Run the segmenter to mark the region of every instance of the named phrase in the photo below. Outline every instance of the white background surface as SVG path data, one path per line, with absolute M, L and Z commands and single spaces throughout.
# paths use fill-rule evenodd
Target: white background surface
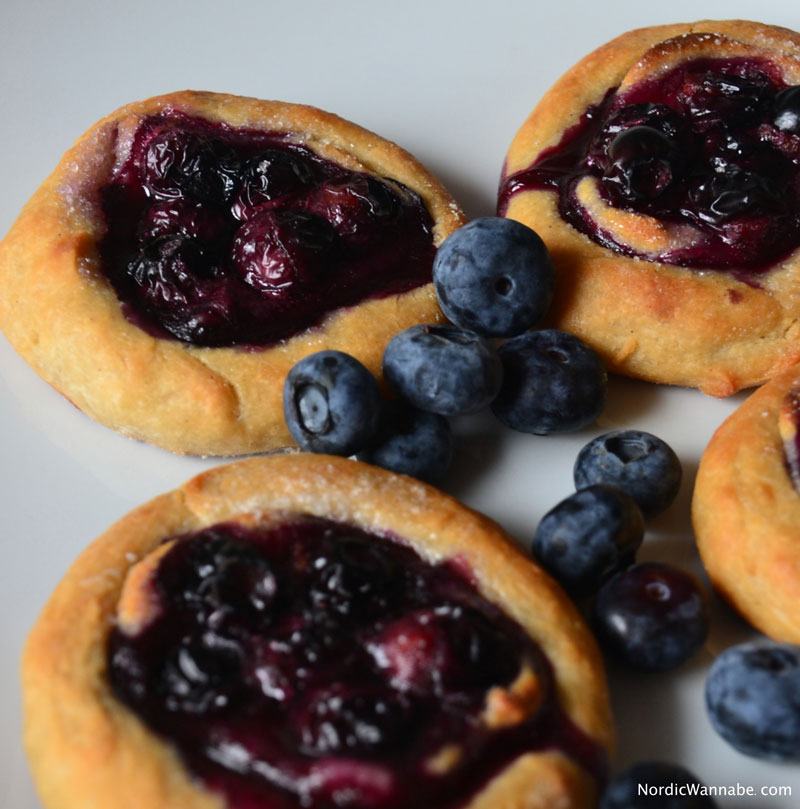
M 519 0 L 490 8 L 486 3 L 274 2 L 106 2 L 91 0 L 69 3 L 4 0 L 0 22 L 0 235 L 8 229 L 22 206 L 74 139 L 99 118 L 128 101 L 180 88 L 204 89 L 314 104 L 347 117 L 405 146 L 443 179 L 471 217 L 492 214 L 498 176 L 509 141 L 538 98 L 563 71 L 591 49 L 631 27 L 704 18 L 757 17 L 766 22 L 800 28 L 797 2 L 596 2 Z M 0 567 L 0 805 L 6 809 L 39 809 L 19 742 L 21 716 L 17 668 L 23 639 L 56 582 L 83 547 L 127 510 L 212 465 L 212 461 L 180 457 L 125 439 L 90 421 L 40 381 L 0 336 L 0 498 L 3 546 Z M 455 470 L 441 486 L 501 522 L 521 543 L 528 543 L 542 514 L 571 491 L 571 467 L 581 446 L 600 431 L 623 426 L 651 430 L 671 443 L 683 462 L 685 479 L 676 505 L 650 525 L 641 558 L 668 560 L 699 571 L 689 520 L 691 488 L 702 449 L 718 424 L 745 398 L 745 393 L 720 402 L 694 392 L 614 379 L 607 410 L 596 426 L 575 436 L 543 438 L 513 434 L 481 416 L 460 423 Z M 793 797 L 721 798 L 719 806 L 740 809 L 789 809 L 800 805 L 800 773 L 796 765 L 765 764 L 738 754 L 713 733 L 704 712 L 702 690 L 707 667 L 720 649 L 754 634 L 716 601 L 711 639 L 694 661 L 670 675 L 637 675 L 609 668 L 619 732 L 617 767 L 648 756 L 689 765 L 708 785 L 792 786 Z

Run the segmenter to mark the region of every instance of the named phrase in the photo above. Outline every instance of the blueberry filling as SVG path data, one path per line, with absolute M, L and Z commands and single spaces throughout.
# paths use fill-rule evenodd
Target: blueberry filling
M 370 298 L 403 293 L 430 281 L 434 253 L 432 218 L 418 195 L 400 183 L 349 170 L 318 155 L 283 134 L 234 129 L 176 114 L 146 117 L 136 130 L 128 158 L 99 192 L 107 228 L 100 242 L 101 267 L 116 291 L 127 319 L 154 336 L 177 339 L 198 346 L 267 346 L 317 324 L 331 311 Z
M 795 489 L 800 493 L 800 388 L 793 388 L 785 396 L 781 404 L 779 416 L 779 431 L 783 445 L 783 456 L 785 469 Z
M 532 189 L 551 189 L 557 193 L 561 218 L 600 244 L 623 254 L 695 269 L 728 269 L 747 279 L 772 267 L 800 246 L 800 87 L 787 87 L 773 64 L 762 59 L 734 58 L 726 59 L 697 59 L 682 64 L 655 79 L 642 82 L 619 94 L 613 88 L 597 106 L 589 107 L 578 124 L 565 132 L 560 143 L 542 153 L 531 166 L 502 179 L 498 209 L 504 213 L 513 194 Z M 578 199 L 577 186 L 586 177 L 596 179 L 601 197 L 608 205 L 655 218 L 672 229 L 690 225 L 693 235 L 686 243 L 651 254 L 642 254 L 595 221 Z
M 225 523 L 178 539 L 159 562 L 149 586 L 158 614 L 135 635 L 116 628 L 109 639 L 108 674 L 113 692 L 154 731 L 173 743 L 193 775 L 237 809 L 281 809 L 351 807 L 460 807 L 505 765 L 526 751 L 560 748 L 603 781 L 606 765 L 604 753 L 569 722 L 557 703 L 548 660 L 519 626 L 481 595 L 453 563 L 427 564 L 408 546 L 336 523 L 309 517 L 270 527 L 250 528 Z M 494 726 L 482 720 L 491 687 L 510 687 L 525 670 L 534 672 L 542 702 L 517 724 Z

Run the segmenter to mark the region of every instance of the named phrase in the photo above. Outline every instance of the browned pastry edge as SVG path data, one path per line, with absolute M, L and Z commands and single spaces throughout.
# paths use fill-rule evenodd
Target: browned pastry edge
M 153 338 L 124 318 L 114 290 L 98 268 L 97 241 L 105 229 L 97 192 L 112 171 L 115 149 L 123 151 L 142 117 L 172 110 L 237 127 L 291 133 L 292 138 L 325 157 L 352 168 L 397 179 L 420 194 L 434 219 L 436 245 L 465 221 L 462 213 L 439 181 L 399 146 L 339 117 L 311 107 L 218 94 L 184 91 L 129 104 L 103 119 L 80 138 L 30 200 L 0 246 L 0 327 L 14 348 L 40 376 L 91 417 L 123 433 L 179 453 L 232 455 L 272 450 L 293 443 L 283 421 L 281 390 L 287 371 L 302 357 L 317 350 L 338 349 L 354 355 L 379 377 L 383 347 L 395 333 L 414 324 L 442 320 L 431 283 L 411 291 L 336 310 L 321 324 L 262 351 L 193 347 L 174 340 Z
M 794 253 L 758 280 L 763 288 L 755 288 L 720 270 L 698 271 L 623 256 L 596 243 L 564 222 L 557 211 L 557 194 L 551 191 L 526 191 L 513 196 L 506 214 L 536 228 L 550 249 L 559 274 L 556 295 L 550 318 L 551 323 L 579 335 L 601 353 L 612 371 L 647 380 L 696 387 L 714 396 L 724 396 L 760 383 L 800 360 L 800 253 Z M 708 31 L 739 41 L 748 49 L 766 53 L 799 84 L 800 35 L 786 29 L 737 20 L 659 26 L 630 31 L 592 52 L 564 74 L 546 94 L 514 138 L 507 157 L 504 176 L 531 165 L 543 149 L 557 145 L 565 130 L 577 124 L 588 106 L 599 103 L 608 89 L 660 67 L 665 70 L 682 51 L 682 35 Z M 632 216 L 625 224 L 638 240 L 661 237 Z M 704 44 L 713 51 L 714 39 L 707 39 Z
M 612 728 L 604 669 L 594 641 L 573 605 L 553 581 L 521 553 L 496 524 L 428 485 L 360 463 L 333 457 L 299 454 L 252 459 L 216 468 L 130 512 L 95 541 L 72 566 L 49 600 L 27 641 L 22 664 L 26 748 L 41 800 L 50 809 L 198 809 L 224 806 L 224 801 L 193 782 L 170 746 L 151 734 L 138 718 L 113 698 L 106 680 L 106 645 L 127 571 L 168 536 L 188 532 L 231 518 L 253 520 L 273 512 L 310 514 L 352 524 L 368 531 L 400 536 L 431 562 L 450 557 L 469 567 L 482 594 L 500 606 L 536 640 L 553 665 L 559 701 L 571 721 L 608 751 L 612 744 Z M 585 771 L 559 751 L 526 753 L 493 779 L 469 804 L 470 809 L 593 809 L 597 786 Z
M 800 385 L 800 366 L 795 366 L 769 382 L 753 394 L 719 427 L 702 456 L 693 494 L 692 517 L 698 548 L 711 581 L 720 594 L 754 626 L 777 641 L 800 643 L 800 619 L 797 608 L 800 603 L 800 493 L 794 488 L 785 465 L 783 443 L 779 430 L 779 413 L 785 396 L 791 388 Z

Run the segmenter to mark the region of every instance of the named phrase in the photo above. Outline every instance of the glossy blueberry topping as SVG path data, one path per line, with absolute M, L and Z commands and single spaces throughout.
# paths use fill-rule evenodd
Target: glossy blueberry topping
M 797 761 L 800 757 L 800 647 L 789 644 L 769 645 L 762 643 L 749 643 L 729 648 L 713 662 L 706 684 L 706 703 L 710 719 L 715 729 L 724 739 L 741 752 L 759 758 Z
M 614 430 L 598 436 L 582 448 L 575 462 L 573 473 L 576 488 L 581 489 L 598 484 L 605 484 L 621 489 L 633 498 L 645 516 L 652 517 L 664 511 L 675 499 L 679 491 L 682 475 L 680 460 L 668 444 L 651 433 L 635 430 Z
M 800 493 L 800 388 L 795 387 L 788 391 L 781 404 L 779 415 L 779 433 L 781 437 L 783 446 L 784 464 L 788 476 L 796 490 Z
M 498 210 L 503 214 L 513 194 L 529 189 L 551 189 L 558 194 L 560 215 L 573 226 L 606 247 L 625 254 L 696 269 L 728 269 L 749 280 L 800 247 L 800 87 L 787 87 L 776 67 L 766 59 L 694 59 L 619 93 L 612 89 L 598 106 L 589 107 L 578 125 L 567 131 L 558 145 L 542 153 L 533 165 L 502 180 Z M 618 238 L 581 206 L 575 189 L 584 177 L 597 179 L 601 195 L 609 205 L 653 217 L 671 226 L 689 225 L 696 230 L 688 241 L 655 254 L 641 254 Z
M 377 382 L 368 369 L 352 356 L 338 351 L 321 351 L 303 358 L 291 369 L 284 383 L 283 406 L 287 426 L 292 436 L 301 448 L 307 451 L 349 456 L 364 448 L 377 432 L 380 410 L 380 395 Z
M 406 545 L 339 524 L 308 517 L 256 529 L 225 523 L 177 539 L 158 563 L 150 585 L 156 616 L 134 634 L 117 629 L 111 637 L 107 671 L 115 695 L 176 748 L 194 775 L 210 788 L 222 792 L 231 809 L 315 809 L 424 806 L 452 809 L 463 804 L 503 766 L 527 750 L 561 748 L 603 779 L 604 756 L 567 721 L 554 697 L 550 667 L 540 651 L 516 624 L 483 598 L 456 565 L 426 563 Z M 543 699 L 540 706 L 518 724 L 492 728 L 482 720 L 489 688 L 511 685 L 525 668 L 534 672 Z M 459 751 L 447 767 L 436 766 L 437 754 L 454 744 Z
M 461 327 L 489 337 L 510 337 L 524 332 L 544 316 L 552 300 L 555 283 L 555 269 L 544 242 L 532 229 L 514 220 L 497 217 L 484 217 L 470 222 L 450 235 L 441 245 L 434 260 L 433 278 L 440 305 L 449 320 Z
M 386 380 L 395 391 L 417 408 L 446 416 L 477 412 L 488 405 L 497 395 L 502 379 L 502 367 L 498 354 L 488 340 L 471 331 L 444 325 L 417 325 L 395 335 L 386 346 L 383 358 L 383 373 Z
M 99 192 L 108 229 L 100 243 L 101 267 L 113 285 L 129 320 L 157 337 L 170 337 L 201 346 L 267 346 L 319 323 L 330 311 L 370 298 L 402 293 L 429 282 L 434 254 L 432 220 L 420 197 L 399 183 L 348 170 L 277 133 L 238 130 L 172 113 L 143 119 L 134 136 L 128 157 Z M 183 240 L 178 259 L 172 246 L 165 252 L 162 241 L 179 237 Z M 183 259 L 184 251 L 200 258 Z
M 776 95 L 773 106 L 774 124 L 780 130 L 800 136 L 800 86 L 794 86 L 785 89 Z
M 492 404 L 492 410 L 500 421 L 515 430 L 541 435 L 576 431 L 592 423 L 605 407 L 607 391 L 607 378 L 604 364 L 596 352 L 574 335 L 555 329 L 530 331 L 506 342 L 499 350 L 503 366 L 503 384 L 497 397 Z
M 651 562 L 637 564 L 617 574 L 602 586 L 597 595 L 594 611 L 597 634 L 607 649 L 631 666 L 642 671 L 665 671 L 676 667 L 690 658 L 699 650 L 708 635 L 710 618 L 707 598 L 694 578 L 680 569 L 666 564 Z
M 543 517 L 537 528 L 531 549 L 538 562 L 572 594 L 581 595 L 593 593 L 610 576 L 633 563 L 644 534 L 644 524 L 641 512 L 632 498 L 624 492 L 609 485 L 595 484 L 577 492 L 560 502 Z
M 453 441 L 452 432 L 447 417 L 418 409 L 399 399 L 388 402 L 384 405 L 376 435 L 358 455 L 358 459 L 398 473 L 409 475 L 428 482 L 436 482 L 445 474 L 450 465 L 453 452 Z

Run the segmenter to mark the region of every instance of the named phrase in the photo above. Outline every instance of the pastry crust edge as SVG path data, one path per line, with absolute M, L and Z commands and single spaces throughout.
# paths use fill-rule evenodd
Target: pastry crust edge
M 692 500 L 692 518 L 696 541 L 704 566 L 717 592 L 752 625 L 776 641 L 800 644 L 800 633 L 797 606 L 800 601 L 800 493 L 794 488 L 784 462 L 783 442 L 779 432 L 779 415 L 782 402 L 789 389 L 800 384 L 800 366 L 795 366 L 754 392 L 717 430 L 701 457 Z

